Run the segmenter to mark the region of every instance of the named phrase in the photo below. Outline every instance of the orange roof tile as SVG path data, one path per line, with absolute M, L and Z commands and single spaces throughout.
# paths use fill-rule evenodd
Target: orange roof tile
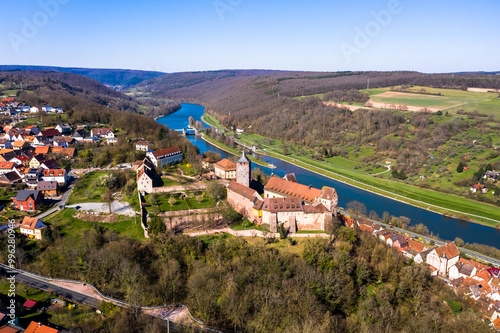
M 459 256 L 459 251 L 454 242 L 450 242 L 452 243 L 449 243 L 436 249 L 436 251 L 439 257 L 440 257 L 444 254 L 448 260 L 454 257 Z
M 297 197 L 307 202 L 311 203 L 315 201 L 315 199 L 321 195 L 322 191 L 313 187 L 308 186 L 293 182 L 285 180 L 281 178 L 277 177 L 271 177 L 265 187 L 266 190 L 279 193 L 280 194 L 292 197 Z
M 15 163 L 13 162 L 0 162 L 0 169 L 12 169 Z
M 58 333 L 59 331 L 57 329 L 51 328 L 38 322 L 32 321 L 28 327 L 25 331 L 25 333 Z
M 25 216 L 21 224 L 21 228 L 30 229 L 30 230 L 34 230 L 35 227 L 38 220 L 37 218 L 33 217 Z
M 35 153 L 38 154 L 48 154 L 50 149 L 50 146 L 39 146 L 35 148 Z
M 416 250 L 417 252 L 421 252 L 425 250 L 425 245 L 412 239 L 409 239 L 408 242 L 410 248 Z
M 491 277 L 488 271 L 487 270 L 483 270 L 481 271 L 472 277 L 473 279 L 481 281 L 486 281 L 487 283 Z
M 228 171 L 232 171 L 236 170 L 236 164 L 231 161 L 227 159 L 222 159 L 224 160 L 219 161 L 215 166 L 220 168 L 227 172 Z

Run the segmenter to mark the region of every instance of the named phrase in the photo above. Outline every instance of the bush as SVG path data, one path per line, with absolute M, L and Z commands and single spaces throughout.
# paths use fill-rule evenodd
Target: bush
M 458 314 L 459 313 L 462 311 L 462 306 L 460 302 L 454 301 L 452 301 L 448 303 L 448 304 L 454 313 Z

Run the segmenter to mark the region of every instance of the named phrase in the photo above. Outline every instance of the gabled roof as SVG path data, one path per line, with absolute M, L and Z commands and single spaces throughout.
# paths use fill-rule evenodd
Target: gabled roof
M 0 179 L 6 180 L 7 181 L 12 184 L 12 183 L 20 181 L 22 179 L 17 172 L 13 171 L 11 171 L 0 176 Z
M 36 190 L 20 190 L 17 194 L 15 198 L 16 201 L 20 201 L 23 202 L 27 200 L 28 200 L 29 197 L 32 197 L 36 202 L 36 198 L 40 195 L 40 192 Z
M 321 195 L 321 190 L 317 189 L 313 187 L 300 184 L 292 182 L 276 177 L 271 177 L 265 187 L 266 190 L 278 193 L 286 196 L 293 197 L 297 197 L 307 202 L 312 203 L 315 199 Z
M 301 200 L 298 198 L 264 198 L 264 203 L 262 209 L 264 211 L 268 211 L 273 213 L 280 212 L 298 212 L 303 211 Z
M 46 169 L 42 171 L 42 176 L 45 177 L 60 177 L 65 176 L 66 172 L 66 170 L 64 169 Z
M 12 146 L 15 147 L 21 148 L 26 145 L 28 144 L 24 141 L 17 141 L 15 142 L 14 142 Z
M 236 164 L 231 161 L 227 159 L 224 159 L 215 164 L 215 166 L 221 168 L 225 171 L 232 171 L 236 170 Z
M 303 209 L 304 213 L 309 214 L 322 213 L 329 212 L 329 211 L 323 204 L 319 203 L 319 204 L 312 205 L 314 204 L 307 205 L 303 205 Z
M 25 331 L 25 333 L 56 333 L 60 332 L 58 330 L 47 326 L 40 323 L 38 323 L 34 321 L 33 320 Z
M 14 167 L 15 163 L 13 162 L 0 162 L 0 170 L 10 170 Z
M 296 177 L 294 173 L 288 173 L 290 174 L 286 174 L 283 178 L 284 179 L 291 182 L 297 183 L 297 181 Z
M 421 252 L 425 250 L 425 245 L 412 239 L 409 239 L 408 242 L 409 247 L 412 249 L 416 250 L 417 252 Z
M 436 251 L 439 257 L 442 257 L 443 255 L 448 259 L 450 259 L 454 257 L 459 256 L 459 251 L 454 242 L 450 242 L 452 243 L 449 243 L 436 249 Z
M 178 146 L 172 146 L 174 147 L 170 147 L 155 151 L 152 152 L 152 155 L 157 159 L 165 158 L 174 154 L 178 154 L 182 152 L 181 151 Z
M 34 230 L 35 228 L 41 228 L 46 227 L 43 223 L 42 221 L 35 217 L 33 217 L 25 216 L 20 226 L 20 227 L 25 229 Z M 38 227 L 37 226 L 38 223 Z
M 55 169 L 59 168 L 60 165 L 59 164 L 57 161 L 52 159 L 53 160 L 47 160 L 43 162 L 42 161 L 42 166 L 43 165 L 49 169 Z
M 92 135 L 97 136 L 103 136 L 107 134 L 109 132 L 113 133 L 113 129 L 111 128 L 95 128 L 91 130 Z
M 135 145 L 148 146 L 152 144 L 152 142 L 148 141 L 139 141 L 135 143 L 137 144 Z
M 39 146 L 35 148 L 35 153 L 38 154 L 48 154 L 50 149 L 50 146 Z
M 231 181 L 228 186 L 227 189 L 236 193 L 248 199 L 253 202 L 256 197 L 258 194 L 256 191 L 244 185 L 240 184 L 235 181 Z
M 338 196 L 335 189 L 330 187 L 324 186 L 321 191 L 320 199 L 330 200 L 333 200 L 338 199 Z
M 73 138 L 77 138 L 77 137 L 81 138 L 85 138 L 89 137 L 89 136 L 88 132 L 83 129 L 77 129 L 72 136 Z
M 61 134 L 57 129 L 53 128 L 51 129 L 47 129 L 40 132 L 43 136 L 47 137 L 51 137 L 58 136 Z

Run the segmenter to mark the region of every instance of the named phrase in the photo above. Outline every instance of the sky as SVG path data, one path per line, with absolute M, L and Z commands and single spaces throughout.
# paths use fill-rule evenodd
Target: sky
M 314 0 L 310 1 L 282 0 L 267 1 L 259 0 L 106 0 L 3 0 L 0 34 L 0 65 L 37 65 L 71 67 L 139 69 L 167 72 L 198 71 L 224 69 L 261 69 L 319 71 L 373 70 L 414 70 L 427 73 L 470 71 L 500 71 L 500 44 L 498 36 L 500 25 L 500 0 L 465 1 L 461 0 Z

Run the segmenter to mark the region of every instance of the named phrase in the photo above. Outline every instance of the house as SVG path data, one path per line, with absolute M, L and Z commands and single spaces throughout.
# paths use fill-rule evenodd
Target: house
M 14 171 L 15 167 L 16 164 L 13 162 L 0 162 L 0 175 L 8 173 Z
M 51 138 L 61 135 L 61 132 L 54 128 L 49 128 L 51 129 L 46 129 L 40 132 L 37 136 L 43 136 L 50 139 Z
M 426 250 L 425 250 L 419 253 L 414 257 L 414 261 L 419 264 L 426 263 L 427 257 L 429 253 L 435 249 L 436 248 L 431 248 Z
M 236 179 L 236 164 L 231 161 L 227 159 L 223 159 L 214 165 L 214 167 L 215 175 L 220 178 L 228 180 L 232 179 Z
M 486 171 L 485 175 L 484 176 L 485 179 L 496 180 L 494 181 L 498 180 L 498 178 L 500 174 L 500 172 L 492 171 Z
M 26 155 L 23 154 L 15 157 L 10 160 L 10 162 L 14 162 L 15 164 L 25 166 L 29 166 L 29 165 L 31 158 Z
M 263 201 L 259 194 L 256 191 L 233 180 L 229 184 L 227 187 L 227 200 L 230 205 L 237 211 L 244 216 L 248 218 L 252 221 L 257 222 L 259 217 L 259 202 L 262 206 Z
M 445 245 L 432 250 L 427 256 L 426 263 L 438 269 L 438 274 L 443 275 L 443 276 L 447 274 L 451 267 L 457 263 L 459 259 L 459 252 L 454 242 L 452 242 Z
M 66 157 L 75 157 L 76 155 L 76 149 L 74 148 L 64 148 L 59 146 L 57 147 L 53 147 L 52 152 L 53 153 L 58 155 L 62 155 Z
M 83 129 L 77 129 L 72 136 L 73 139 L 79 142 L 88 141 L 92 141 L 92 137 L 90 136 L 88 132 Z
M 46 159 L 45 156 L 41 155 L 34 155 L 30 161 L 29 166 L 30 168 L 34 168 L 38 169 L 45 160 Z
M 3 138 L 4 139 L 0 139 L 0 149 L 11 149 L 13 148 L 12 143 L 10 140 Z
M 137 188 L 139 192 L 146 193 L 152 193 L 154 185 L 154 181 L 156 176 L 153 165 L 147 156 L 137 170 Z
M 40 131 L 39 127 L 36 125 L 29 125 L 31 126 L 26 127 L 26 131 L 30 134 L 35 135 L 37 135 Z
M 487 270 L 492 277 L 494 277 L 499 278 L 500 276 L 500 269 L 496 267 L 492 267 L 494 266 L 490 267 Z
M 38 322 L 32 321 L 28 327 L 27 329 L 26 327 L 25 333 L 56 333 L 60 332 L 58 330 L 42 324 Z
M 39 113 L 39 108 L 35 107 L 31 107 L 30 109 L 30 113 Z
M 53 160 L 47 160 L 43 161 L 40 165 L 40 168 L 47 169 L 59 169 L 60 167 L 59 163 L 55 160 L 51 159 Z
M 57 182 L 59 186 L 63 186 L 67 184 L 68 180 L 68 176 L 66 170 L 64 169 L 46 169 L 41 171 L 41 179 L 44 181 L 55 181 Z
M 176 145 L 172 147 L 166 148 L 159 150 L 147 153 L 147 155 L 155 166 L 156 168 L 160 169 L 164 167 L 168 164 L 170 165 L 183 161 L 183 156 L 181 150 Z
M 449 273 L 449 278 L 452 280 L 457 279 L 461 277 L 466 278 L 470 278 L 475 275 L 477 271 L 475 267 L 469 263 L 465 263 L 461 261 L 458 261 L 455 265 L 450 268 Z
M 148 151 L 153 147 L 153 143 L 149 141 L 138 141 L 136 144 L 136 150 L 141 151 Z
M 243 133 L 244 131 L 244 129 L 240 127 L 238 127 L 236 131 L 238 133 Z
M 37 146 L 35 149 L 35 154 L 40 154 L 44 155 L 48 154 L 50 150 L 50 146 L 46 145 L 47 146 Z
M 11 172 L 10 172 L 0 175 L 0 184 L 7 185 L 13 185 L 21 182 L 22 180 L 22 178 L 17 172 L 13 171 Z
M 24 150 L 30 147 L 31 146 L 28 142 L 24 141 L 15 141 L 12 145 L 13 149 L 16 150 Z
M 42 232 L 46 227 L 46 226 L 42 221 L 35 217 L 33 217 L 25 216 L 23 220 L 20 225 L 20 233 L 27 236 L 31 238 L 34 238 L 40 240 L 42 239 Z
M 43 204 L 44 200 L 44 196 L 40 191 L 32 190 L 20 190 L 15 197 L 12 198 L 13 201 L 16 208 L 22 211 L 35 211 L 39 206 Z
M 71 133 L 72 129 L 72 128 L 69 124 L 65 123 L 61 124 L 59 124 L 54 128 L 57 130 L 62 134 L 66 134 Z
M 32 168 L 27 171 L 24 176 L 24 180 L 23 180 L 28 186 L 32 187 L 36 187 L 38 183 L 40 174 L 41 174 L 41 169 L 36 168 Z
M 412 239 L 408 239 L 408 244 L 409 248 L 417 252 L 418 253 L 422 252 L 428 248 L 422 243 L 416 241 Z
M 69 147 L 69 145 L 74 143 L 75 139 L 69 136 L 59 136 L 53 138 L 52 143 L 54 147 L 61 147 L 65 148 Z
M 100 138 L 113 139 L 115 138 L 114 132 L 112 128 L 93 128 L 95 129 L 91 129 L 91 136 Z
M 394 242 L 393 240 L 393 246 L 401 252 L 401 251 L 409 249 L 408 248 L 408 241 L 404 236 L 400 235 Z
M 208 169 L 212 169 L 216 168 L 214 166 L 217 161 L 214 159 L 208 157 L 201 159 L 201 164 L 203 168 Z
M 36 190 L 41 192 L 46 196 L 53 196 L 57 195 L 57 191 L 58 185 L 56 181 L 39 181 L 37 185 Z
M 35 136 L 33 140 L 33 142 L 31 142 L 31 145 L 34 147 L 48 145 L 52 144 L 51 143 L 49 139 L 43 136 Z

